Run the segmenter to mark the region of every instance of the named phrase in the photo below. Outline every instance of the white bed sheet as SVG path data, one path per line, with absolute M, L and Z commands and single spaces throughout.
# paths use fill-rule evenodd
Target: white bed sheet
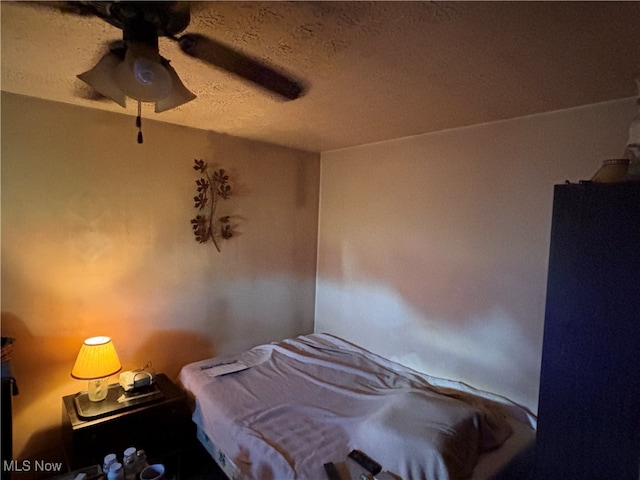
M 238 355 L 206 360 L 185 366 L 180 373 L 180 382 L 197 399 L 193 419 L 216 446 L 235 464 L 245 478 L 266 479 L 325 479 L 323 463 L 342 461 L 353 447 L 362 450 L 380 462 L 384 468 L 406 479 L 455 480 L 471 477 L 482 452 L 494 451 L 513 435 L 515 424 L 518 437 L 535 429 L 535 418 L 525 409 L 502 397 L 479 391 L 459 382 L 430 377 L 369 352 L 351 343 L 327 334 L 313 334 L 253 348 Z M 239 360 L 251 368 L 229 375 L 213 377 L 205 367 L 221 362 Z M 490 473 L 494 463 L 483 462 L 483 457 L 491 456 L 504 461 L 493 453 L 481 456 L 480 466 Z

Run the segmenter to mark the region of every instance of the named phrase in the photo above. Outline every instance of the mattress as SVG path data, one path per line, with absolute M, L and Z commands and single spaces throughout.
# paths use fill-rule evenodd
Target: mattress
M 234 478 L 259 479 L 326 479 L 323 465 L 328 462 L 342 463 L 351 449 L 359 449 L 380 463 L 385 470 L 405 479 L 449 480 L 490 478 L 533 441 L 536 418 L 524 408 L 503 397 L 475 389 L 463 383 L 429 376 L 374 354 L 356 345 L 329 334 L 311 334 L 257 347 L 236 355 L 205 360 L 185 366 L 180 373 L 181 384 L 196 398 L 193 418 L 201 435 L 215 450 L 216 460 L 224 462 Z M 247 366 L 233 373 L 215 376 L 220 364 Z

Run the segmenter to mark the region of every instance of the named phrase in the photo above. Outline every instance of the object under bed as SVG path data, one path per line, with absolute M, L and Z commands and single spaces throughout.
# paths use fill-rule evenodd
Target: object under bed
M 260 479 L 326 479 L 323 463 L 342 462 L 352 449 L 359 449 L 380 463 L 384 469 L 405 479 L 452 480 L 490 478 L 532 442 L 535 434 L 535 417 L 524 408 L 502 397 L 474 389 L 460 382 L 431 377 L 379 356 L 340 338 L 326 334 L 312 334 L 256 347 L 240 354 L 201 361 L 185 366 L 180 373 L 180 382 L 194 396 L 196 405 L 193 417 L 201 437 L 211 452 L 215 449 L 215 458 L 233 478 Z M 247 366 L 244 370 L 216 376 L 228 361 L 231 367 Z

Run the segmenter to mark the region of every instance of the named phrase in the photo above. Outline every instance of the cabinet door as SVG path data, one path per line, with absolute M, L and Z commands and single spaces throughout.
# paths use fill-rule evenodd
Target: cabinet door
M 132 446 L 143 449 L 150 458 L 160 456 L 170 451 L 179 449 L 195 437 L 195 429 L 191 421 L 189 408 L 185 402 L 173 401 L 155 405 L 136 411 L 98 422 L 91 426 L 70 431 L 66 434 L 68 438 L 67 445 L 69 467 L 73 469 L 92 464 L 100 464 L 107 453 L 114 453 L 121 456 L 124 449 Z
M 536 452 L 536 479 L 541 480 L 580 480 L 595 479 L 638 480 L 640 476 L 640 184 L 594 185 L 556 185 L 553 211 L 538 416 L 538 430 Z

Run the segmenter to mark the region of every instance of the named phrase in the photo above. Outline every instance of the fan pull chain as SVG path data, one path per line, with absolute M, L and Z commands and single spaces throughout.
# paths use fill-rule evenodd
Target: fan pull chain
M 136 120 L 136 125 L 138 129 L 137 141 L 138 145 L 143 143 L 143 137 L 141 127 L 141 119 L 142 121 L 141 112 L 141 103 L 142 102 L 138 101 L 138 114 Z

